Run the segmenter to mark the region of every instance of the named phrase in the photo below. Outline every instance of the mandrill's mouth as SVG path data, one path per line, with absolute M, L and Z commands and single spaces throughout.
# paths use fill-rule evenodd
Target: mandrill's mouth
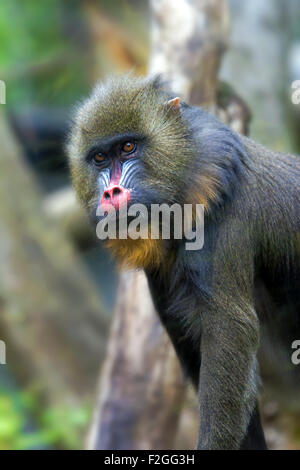
M 106 189 L 103 193 L 101 198 L 100 205 L 101 209 L 106 212 L 109 212 L 113 210 L 118 210 L 123 207 L 127 205 L 131 198 L 131 194 L 130 190 L 119 185 L 113 184 Z

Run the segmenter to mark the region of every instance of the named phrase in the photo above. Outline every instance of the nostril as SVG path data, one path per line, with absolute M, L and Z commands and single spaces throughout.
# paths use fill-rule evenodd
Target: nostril
M 122 189 L 117 187 L 113 189 L 113 191 L 112 195 L 114 196 L 119 195 L 122 191 Z
M 130 199 L 130 190 L 118 185 L 117 185 L 107 188 L 103 193 L 100 204 L 102 208 L 105 208 L 105 210 L 112 209 L 110 208 L 115 207 L 117 210 L 121 205 L 125 205 Z

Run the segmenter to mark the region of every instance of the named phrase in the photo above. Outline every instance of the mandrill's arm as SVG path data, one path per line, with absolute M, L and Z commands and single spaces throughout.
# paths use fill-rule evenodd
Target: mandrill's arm
M 154 276 L 148 275 L 151 291 L 161 318 L 173 343 L 185 371 L 198 389 L 200 416 L 198 449 L 246 449 L 266 447 L 257 406 L 257 389 L 258 377 L 256 357 L 259 340 L 259 323 L 253 305 L 252 293 L 253 273 L 253 265 L 251 245 L 243 230 L 238 230 L 238 244 L 233 242 L 236 237 L 230 231 L 222 233 L 214 227 L 207 227 L 204 248 L 199 251 L 184 251 L 179 253 L 173 269 L 173 275 L 179 280 L 171 294 L 164 294 L 158 279 Z
M 198 449 L 252 449 L 266 448 L 264 437 L 261 426 L 257 403 L 257 387 L 258 377 L 256 359 L 259 337 L 259 324 L 250 296 L 246 294 L 244 283 L 249 283 L 248 277 L 239 270 L 239 266 L 233 267 L 239 275 L 235 282 L 229 263 L 224 271 L 224 277 L 209 271 L 213 263 L 209 252 L 205 251 L 186 256 L 193 261 L 189 271 L 191 276 L 189 280 L 185 279 L 177 285 L 174 293 L 168 300 L 168 294 L 165 294 L 156 275 L 148 275 L 151 292 L 161 319 L 173 343 L 184 370 L 198 390 L 200 418 Z M 190 288 L 192 282 L 194 284 L 193 295 Z M 196 270 L 197 265 L 202 267 Z
M 225 291 L 215 304 L 201 313 L 202 332 L 201 339 L 201 362 L 199 392 L 200 419 L 198 449 L 237 449 L 241 447 L 244 439 L 249 442 L 253 440 L 253 436 L 247 436 L 247 431 L 252 432 L 249 425 L 256 418 L 257 390 L 257 372 L 256 355 L 259 337 L 258 322 L 255 312 L 246 299 L 238 295 L 227 297 Z M 260 429 L 259 417 L 255 425 L 255 432 Z M 251 444 L 244 442 L 246 448 Z
M 207 299 L 200 305 L 201 327 L 201 364 L 199 386 L 200 419 L 198 445 L 198 449 L 220 449 L 265 448 L 265 442 L 261 426 L 257 405 L 257 394 L 258 376 L 256 355 L 259 343 L 259 322 L 253 304 L 253 250 L 249 235 L 241 229 L 237 230 L 236 220 L 228 223 L 219 233 L 210 257 L 206 257 L 210 263 L 210 269 L 206 270 L 207 277 L 203 282 L 209 283 Z

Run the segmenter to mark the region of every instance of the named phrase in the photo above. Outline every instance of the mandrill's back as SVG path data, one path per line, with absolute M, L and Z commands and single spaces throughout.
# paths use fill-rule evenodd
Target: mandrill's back
M 292 363 L 291 357 L 294 351 L 291 344 L 296 340 L 300 340 L 300 157 L 274 152 L 247 138 L 242 138 L 248 154 L 255 160 L 256 173 L 255 182 L 256 188 L 252 188 L 257 196 L 255 200 L 257 218 L 262 218 L 264 232 L 259 234 L 260 244 L 259 249 L 263 255 L 256 257 L 261 261 L 256 263 L 255 284 L 255 304 L 261 325 L 261 345 L 260 360 L 262 375 L 267 377 L 273 388 L 275 384 L 279 389 L 279 397 L 283 395 L 290 400 L 293 394 L 300 394 L 300 367 Z
M 255 202 L 258 218 L 261 214 L 263 218 L 262 222 L 267 224 L 267 228 L 273 232 L 275 243 L 277 238 L 291 238 L 298 237 L 298 245 L 299 247 L 300 227 L 300 156 L 275 152 L 252 140 L 246 137 L 241 136 L 242 141 L 253 165 L 251 169 L 250 190 L 254 191 Z M 270 221 L 270 214 L 269 209 L 274 216 Z

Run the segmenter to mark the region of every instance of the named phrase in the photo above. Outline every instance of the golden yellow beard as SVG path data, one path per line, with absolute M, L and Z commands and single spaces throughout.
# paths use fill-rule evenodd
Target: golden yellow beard
M 106 241 L 106 245 L 111 251 L 113 255 L 116 259 L 120 267 L 145 269 L 148 268 L 157 268 L 161 264 L 164 252 L 164 248 L 162 240 L 144 239 L 140 239 L 134 240 L 129 238 L 127 239 L 110 239 Z

